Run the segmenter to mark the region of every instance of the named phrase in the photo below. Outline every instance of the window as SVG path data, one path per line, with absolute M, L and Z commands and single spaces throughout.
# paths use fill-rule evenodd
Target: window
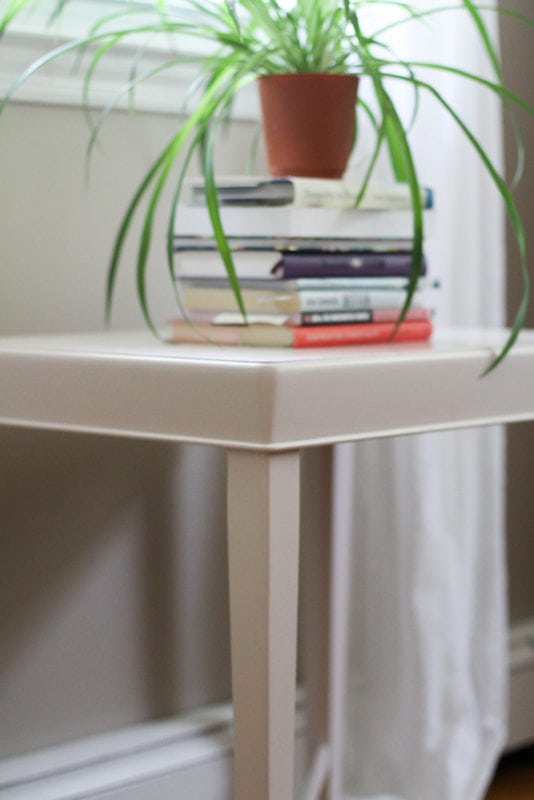
M 4 94 L 15 80 L 27 67 L 53 48 L 85 36 L 94 21 L 113 12 L 113 5 L 118 9 L 125 4 L 118 0 L 71 0 L 59 19 L 50 24 L 50 16 L 55 4 L 54 0 L 42 0 L 20 15 L 0 43 L 0 95 Z M 164 37 L 154 37 L 135 41 L 133 37 L 105 54 L 91 80 L 90 105 L 101 108 L 110 104 L 125 108 L 129 100 L 125 88 L 129 80 L 132 62 L 142 50 L 142 73 L 147 74 L 167 62 L 172 49 L 171 42 Z M 67 54 L 46 65 L 28 78 L 12 98 L 19 102 L 37 102 L 64 105 L 81 105 L 84 68 L 74 54 Z M 135 110 L 165 113 L 177 113 L 181 110 L 186 93 L 197 72 L 194 64 L 183 64 L 158 73 L 136 86 Z M 259 113 L 255 92 L 251 87 L 237 101 L 233 110 L 233 117 L 241 119 L 258 119 Z M 181 40 L 179 49 L 198 53 L 205 49 L 197 40 Z M 132 6 L 139 5 L 140 10 L 151 5 L 141 0 L 129 0 Z M 172 4 L 180 7 L 180 0 Z

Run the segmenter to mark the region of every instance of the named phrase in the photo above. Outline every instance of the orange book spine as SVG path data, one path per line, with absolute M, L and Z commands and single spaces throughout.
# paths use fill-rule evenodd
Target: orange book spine
M 365 323 L 313 326 L 291 326 L 293 331 L 293 347 L 297 348 L 372 343 L 384 343 L 406 341 L 421 341 L 426 340 L 432 335 L 432 323 L 428 320 L 404 321 L 398 328 L 394 336 L 395 323 Z

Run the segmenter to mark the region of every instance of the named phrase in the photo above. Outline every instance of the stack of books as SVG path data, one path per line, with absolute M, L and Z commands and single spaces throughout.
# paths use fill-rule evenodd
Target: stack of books
M 177 208 L 175 244 L 177 273 L 185 315 L 171 322 L 169 340 L 177 342 L 210 342 L 229 345 L 308 347 L 427 340 L 432 332 L 431 314 L 424 290 L 427 286 L 427 265 L 423 258 L 417 289 L 403 323 L 396 325 L 405 299 L 413 257 L 413 221 L 409 191 L 404 185 L 371 186 L 358 210 L 354 208 L 355 189 L 342 181 L 295 179 L 253 179 L 233 178 L 219 182 L 218 190 L 223 226 L 229 241 L 247 315 L 244 319 L 230 285 L 211 228 L 201 183 L 193 184 L 191 200 Z M 429 225 L 433 202 L 430 190 L 422 190 L 425 209 L 425 226 Z

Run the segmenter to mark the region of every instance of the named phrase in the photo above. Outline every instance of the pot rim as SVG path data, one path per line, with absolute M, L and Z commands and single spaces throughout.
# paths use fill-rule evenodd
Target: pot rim
M 271 73 L 268 73 L 258 76 L 258 80 L 296 78 L 294 79 L 309 78 L 340 79 L 359 80 L 359 76 L 351 73 L 316 72 L 275 72 Z

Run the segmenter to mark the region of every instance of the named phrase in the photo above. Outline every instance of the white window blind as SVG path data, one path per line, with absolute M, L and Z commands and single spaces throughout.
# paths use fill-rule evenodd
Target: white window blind
M 18 17 L 0 42 L 0 95 L 4 95 L 14 81 L 29 65 L 54 48 L 73 40 L 83 38 L 96 20 L 124 8 L 126 4 L 117 0 L 71 0 L 58 19 L 50 24 L 50 19 L 56 4 L 54 0 L 43 0 L 31 5 Z M 207 51 L 208 44 L 195 38 L 172 39 L 166 34 L 128 37 L 109 51 L 101 61 L 91 80 L 90 105 L 96 108 L 103 108 L 111 104 L 121 109 L 128 105 L 127 87 L 133 58 L 139 60 L 138 76 L 147 75 L 175 56 L 177 52 L 198 54 Z M 30 77 L 13 96 L 14 102 L 39 103 L 75 106 L 81 104 L 84 67 L 89 61 L 80 63 L 74 54 L 67 54 L 46 65 Z M 194 62 L 165 70 L 139 83 L 135 92 L 135 109 L 139 111 L 177 114 L 182 110 L 185 95 L 198 70 Z M 234 117 L 240 119 L 258 119 L 259 113 L 255 91 L 250 87 L 237 99 L 232 112 Z M 129 7 L 139 7 L 140 14 L 129 18 L 128 26 L 142 24 L 144 8 L 149 13 L 153 5 L 142 0 L 130 0 Z M 185 3 L 176 0 L 167 4 L 169 10 L 177 9 L 182 19 L 191 11 Z

